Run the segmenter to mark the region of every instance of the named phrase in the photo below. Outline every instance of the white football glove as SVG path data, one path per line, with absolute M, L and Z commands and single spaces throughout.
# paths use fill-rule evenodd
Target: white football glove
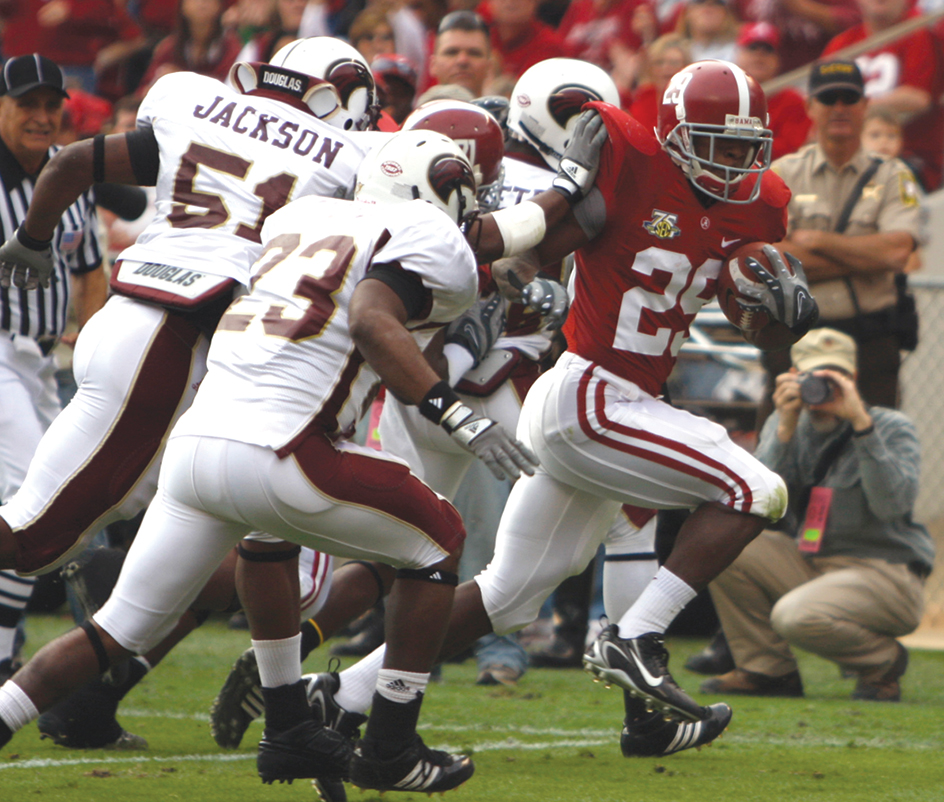
M 564 323 L 568 313 L 570 300 L 566 288 L 558 282 L 552 279 L 539 276 L 521 289 L 522 303 L 529 309 L 542 315 L 544 329 L 550 331 L 559 330 Z
M 17 232 L 5 243 L 0 248 L 0 286 L 7 288 L 12 287 L 28 290 L 33 290 L 40 286 L 48 289 L 54 268 L 51 246 L 47 245 L 39 251 L 28 247 L 21 242 Z
M 456 401 L 443 415 L 440 424 L 462 447 L 482 460 L 496 478 L 500 480 L 506 478 L 517 479 L 522 471 L 531 477 L 539 463 L 535 455 L 522 443 L 507 434 L 503 427 L 495 421 L 479 415 L 460 401 Z
M 551 186 L 566 197 L 571 206 L 581 200 L 592 189 L 599 167 L 600 151 L 607 140 L 608 134 L 602 117 L 597 110 L 589 109 L 581 114 L 575 126 L 574 133 L 561 158 L 558 173 Z

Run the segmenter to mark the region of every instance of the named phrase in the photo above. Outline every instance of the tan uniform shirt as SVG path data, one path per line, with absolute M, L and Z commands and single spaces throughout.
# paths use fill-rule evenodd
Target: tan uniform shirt
M 873 155 L 861 149 L 838 172 L 829 164 L 821 147 L 814 143 L 773 163 L 772 169 L 783 178 L 792 193 L 788 211 L 788 236 L 798 229 L 832 231 L 860 175 L 870 166 Z M 923 244 L 925 216 L 917 183 L 909 167 L 898 158 L 884 161 L 864 188 L 853 210 L 844 233 L 851 236 L 900 231 L 910 233 L 917 244 Z M 889 308 L 897 302 L 893 271 L 881 272 L 856 272 L 850 278 L 862 313 Z M 842 278 L 811 283 L 811 290 L 819 306 L 821 320 L 842 320 L 854 317 L 856 313 L 848 285 Z

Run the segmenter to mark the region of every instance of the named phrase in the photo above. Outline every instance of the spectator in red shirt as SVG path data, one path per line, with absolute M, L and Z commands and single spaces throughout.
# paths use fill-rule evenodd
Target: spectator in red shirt
M 781 34 L 781 68 L 784 73 L 818 59 L 830 38 L 859 22 L 860 16 L 856 0 L 736 0 L 739 18 L 746 21 L 763 21 L 771 23 Z
M 904 146 L 901 155 L 915 171 L 917 177 L 927 191 L 932 191 L 941 186 L 944 157 L 944 110 L 938 101 L 944 89 L 938 44 L 929 29 L 921 29 L 905 37 L 857 57 L 856 62 L 865 80 L 865 93 L 870 106 L 883 106 L 895 112 L 904 124 Z M 824 56 L 861 41 L 906 19 L 920 16 L 920 12 L 910 8 L 909 0 L 858 0 L 863 22 L 832 39 L 824 50 Z
M 636 8 L 646 4 L 646 0 L 572 0 L 557 30 L 564 40 L 565 55 L 591 62 L 610 73 L 614 66 L 613 49 L 618 48 L 624 50 L 637 51 L 645 44 L 633 24 Z
M 530 67 L 543 60 L 566 55 L 563 40 L 558 33 L 537 18 L 538 0 L 488 0 L 487 9 L 490 17 L 492 46 L 501 58 L 503 75 L 515 80 Z
M 806 112 L 806 103 L 802 95 L 795 89 L 788 87 L 778 92 L 767 95 L 769 126 L 773 133 L 772 159 L 776 159 L 795 151 L 806 142 L 812 123 Z M 780 59 L 779 54 L 780 34 L 770 23 L 761 22 L 744 25 L 737 41 L 736 63 L 762 85 L 780 73 Z
M 691 62 L 686 38 L 678 34 L 670 33 L 660 37 L 646 48 L 646 68 L 642 79 L 630 102 L 623 101 L 623 105 L 635 119 L 639 121 L 648 131 L 656 128 L 658 112 L 664 92 L 672 76 Z
M 221 19 L 224 8 L 222 0 L 180 0 L 177 28 L 174 33 L 160 41 L 154 51 L 151 63 L 138 92 L 143 95 L 158 78 L 170 72 L 187 70 L 225 80 L 242 47 L 241 42 L 234 32 L 223 29 Z

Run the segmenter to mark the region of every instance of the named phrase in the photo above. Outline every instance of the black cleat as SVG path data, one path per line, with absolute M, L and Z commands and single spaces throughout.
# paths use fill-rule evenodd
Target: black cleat
M 347 802 L 347 797 L 346 790 L 342 781 L 316 778 L 312 780 L 312 786 L 315 790 L 321 802 Z
M 123 729 L 116 718 L 118 701 L 108 694 L 100 679 L 96 679 L 79 688 L 72 694 L 55 705 L 39 717 L 37 724 L 42 739 L 50 739 L 59 746 L 75 749 L 143 750 L 149 748 L 146 740 Z
M 642 699 L 649 707 L 662 713 L 666 718 L 695 722 L 703 721 L 708 715 L 704 707 L 700 706 L 679 687 L 669 672 L 667 666 L 669 656 L 664 644 L 664 637 L 658 633 L 647 633 L 636 638 L 624 639 L 619 637 L 617 624 L 606 627 L 586 652 L 583 659 L 584 668 L 599 680 L 622 687 L 632 696 Z
M 334 672 L 305 675 L 303 678 L 307 684 L 308 701 L 314 718 L 353 741 L 360 737 L 359 727 L 368 720 L 366 715 L 347 711 L 338 704 L 334 698 L 340 687 L 340 679 L 338 674 Z
M 313 720 L 309 719 L 289 730 L 281 732 L 274 732 L 267 729 L 259 746 L 257 761 L 258 772 L 263 782 L 269 784 L 275 781 L 291 783 L 294 779 L 315 779 L 340 780 L 347 776 L 352 747 L 348 739 Z
M 694 747 L 697 748 L 710 743 L 724 732 L 734 713 L 726 703 L 718 703 L 704 708 L 708 715 L 704 720 L 696 722 L 666 722 L 659 716 L 648 726 L 625 722 L 620 741 L 622 754 L 626 757 L 647 757 L 668 755 Z
M 254 650 L 250 647 L 237 659 L 213 704 L 210 711 L 211 731 L 213 738 L 220 747 L 234 749 L 238 747 L 249 725 L 264 712 L 264 703 L 261 691 L 261 683 Z
M 429 794 L 446 791 L 457 787 L 470 778 L 474 772 L 474 764 L 469 757 L 429 749 L 415 732 L 404 750 L 394 757 L 386 760 L 378 758 L 369 740 L 362 739 L 356 744 L 350 766 L 350 782 L 361 788 L 388 791 L 394 790 L 420 792 Z

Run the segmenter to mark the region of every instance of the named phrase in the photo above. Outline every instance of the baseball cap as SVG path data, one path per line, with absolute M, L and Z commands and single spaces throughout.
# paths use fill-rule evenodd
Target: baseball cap
M 851 375 L 856 373 L 856 343 L 849 335 L 830 328 L 819 328 L 811 331 L 791 347 L 790 353 L 793 366 L 802 373 L 826 367 L 838 368 Z
M 766 44 L 777 51 L 780 45 L 780 35 L 777 29 L 771 24 L 767 22 L 758 22 L 744 25 L 737 39 L 737 45 L 743 47 L 749 47 L 752 45 L 761 43 Z
M 864 94 L 864 81 L 858 66 L 854 62 L 838 60 L 819 63 L 814 66 L 810 74 L 808 89 L 810 95 L 814 96 L 829 90 L 851 90 L 860 96 Z
M 384 83 L 389 80 L 400 80 L 411 90 L 415 92 L 418 79 L 417 70 L 409 59 L 404 56 L 394 53 L 383 53 L 374 57 L 370 65 L 372 73 L 377 83 Z
M 39 54 L 35 54 L 15 57 L 6 61 L 0 75 L 0 96 L 6 95 L 17 98 L 39 87 L 46 86 L 56 91 L 66 98 L 70 97 L 63 87 L 63 76 L 58 64 Z

